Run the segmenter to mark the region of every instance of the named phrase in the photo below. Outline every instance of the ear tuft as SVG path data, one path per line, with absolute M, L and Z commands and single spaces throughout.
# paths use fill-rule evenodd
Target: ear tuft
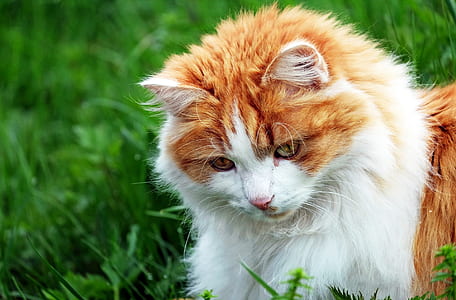
M 262 86 L 276 82 L 281 82 L 294 88 L 318 89 L 329 81 L 329 75 L 326 63 L 321 55 L 314 46 L 307 42 L 302 40 L 297 40 L 286 45 L 274 59 L 268 67 L 262 79 Z
M 180 84 L 177 81 L 170 79 L 163 78 L 155 76 L 151 76 L 139 83 L 139 84 L 144 87 L 149 89 L 155 92 L 156 88 L 159 88 L 163 86 L 172 87 L 176 87 Z
M 157 95 L 156 97 L 144 104 L 151 106 L 161 105 L 164 110 L 176 115 L 181 113 L 194 101 L 204 96 L 207 92 L 200 88 L 188 85 L 184 85 L 175 80 L 156 76 L 152 76 L 139 83 L 142 86 L 150 90 Z

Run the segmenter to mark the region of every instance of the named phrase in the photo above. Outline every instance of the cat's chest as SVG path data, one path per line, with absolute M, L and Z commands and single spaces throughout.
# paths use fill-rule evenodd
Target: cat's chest
M 329 286 L 343 287 L 355 293 L 360 291 L 371 296 L 379 287 L 382 294 L 396 295 L 398 299 L 407 296 L 411 273 L 409 269 L 411 258 L 409 254 L 396 250 L 397 247 L 404 248 L 403 244 L 385 243 L 391 240 L 389 235 L 384 236 L 378 231 L 374 234 L 370 234 L 367 226 L 358 226 L 356 231 L 350 231 L 337 223 L 325 230 L 314 234 L 301 234 L 277 237 L 270 234 L 254 234 L 247 224 L 236 224 L 243 229 L 238 231 L 235 226 L 209 226 L 201 233 L 192 258 L 193 271 L 202 289 L 213 288 L 224 299 L 269 299 L 260 285 L 255 282 L 240 263 L 245 263 L 265 281 L 279 291 L 287 288 L 282 282 L 289 279 L 289 272 L 299 267 L 314 278 L 308 283 L 313 287 L 311 299 L 324 299 L 327 295 Z M 232 297 L 233 285 L 240 294 Z M 258 295 L 246 298 L 245 291 Z
M 254 237 L 250 236 L 238 235 L 224 236 L 218 232 L 213 232 L 202 238 L 198 248 L 207 253 L 206 257 L 212 256 L 217 259 L 227 267 L 238 272 L 241 267 L 241 261 L 246 264 L 268 281 L 274 281 L 278 278 L 284 278 L 291 269 L 301 268 L 314 276 L 322 274 L 328 279 L 328 270 L 335 274 L 350 273 L 349 269 L 354 267 L 355 256 L 352 247 L 348 239 L 340 234 L 325 234 L 303 235 L 280 238 L 268 235 Z M 206 247 L 209 243 L 213 247 Z
M 249 291 L 250 295 L 247 299 L 267 299 L 264 289 L 258 284 L 254 280 L 242 266 L 241 262 L 245 264 L 255 272 L 265 281 L 279 291 L 285 289 L 286 285 L 280 284 L 289 278 L 289 272 L 300 267 L 315 278 L 308 282 L 316 292 L 313 296 L 326 294 L 328 284 L 341 284 L 340 274 L 344 274 L 347 280 L 355 265 L 354 256 L 349 253 L 349 247 L 346 242 L 333 235 L 312 235 L 278 238 L 270 236 L 256 237 L 236 236 L 224 237 L 219 233 L 210 233 L 206 232 L 207 236 L 202 236 L 196 249 L 198 258 L 206 260 L 204 265 L 208 266 L 207 271 L 200 270 L 204 277 L 208 274 L 212 274 L 204 281 L 213 283 L 213 288 L 223 295 L 227 282 L 218 282 L 216 272 L 220 269 L 213 266 L 220 266 L 221 278 L 230 278 L 230 287 L 236 286 L 241 291 Z M 203 264 L 195 264 L 201 268 Z M 216 288 L 220 283 L 220 289 Z M 229 293 L 233 294 L 233 288 Z M 245 299 L 241 297 L 236 299 Z
M 324 270 L 328 270 L 346 273 L 353 265 L 353 255 L 350 255 L 350 246 L 348 241 L 340 235 L 334 234 L 317 234 L 313 235 L 304 235 L 282 238 L 278 238 L 269 236 L 256 241 L 245 239 L 241 242 L 242 247 L 237 247 L 239 258 L 252 266 L 257 268 L 269 280 L 274 280 L 274 278 L 286 276 L 291 269 L 301 268 L 314 275 L 322 273 L 328 276 Z

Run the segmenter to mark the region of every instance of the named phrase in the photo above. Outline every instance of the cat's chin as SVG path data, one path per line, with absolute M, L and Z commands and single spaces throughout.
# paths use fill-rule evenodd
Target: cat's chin
M 266 218 L 274 220 L 281 220 L 285 219 L 289 217 L 293 214 L 293 211 L 289 210 L 291 211 L 287 211 L 280 213 L 265 213 Z
M 267 212 L 265 212 L 260 215 L 256 215 L 255 214 L 254 219 L 268 223 L 277 223 L 288 219 L 294 215 L 295 210 L 287 210 L 289 211 L 284 211 L 279 213 Z

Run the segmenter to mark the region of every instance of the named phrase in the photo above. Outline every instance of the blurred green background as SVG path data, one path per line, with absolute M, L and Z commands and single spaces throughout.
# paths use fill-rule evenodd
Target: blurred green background
M 149 1 L 55 0 L 16 1 L 0 0 L 0 299 L 168 299 L 181 296 L 185 280 L 185 267 L 180 260 L 191 243 L 188 237 L 188 222 L 182 222 L 182 215 L 177 198 L 156 185 L 147 160 L 153 156 L 160 119 L 143 110 L 140 103 L 152 96 L 135 84 L 146 75 L 158 71 L 167 55 L 184 52 L 188 43 L 198 43 L 201 34 L 214 32 L 214 26 L 223 18 L 234 16 L 240 9 L 255 9 L 271 1 L 235 0 L 213 1 L 153 0 Z M 306 7 L 326 12 L 331 11 L 345 23 L 354 23 L 357 29 L 380 41 L 385 48 L 397 54 L 402 61 L 410 63 L 418 74 L 417 81 L 423 85 L 442 84 L 455 80 L 456 68 L 456 5 L 454 0 L 393 0 L 379 1 L 347 0 L 309 0 L 304 3 Z M 291 1 L 277 1 L 280 7 L 302 3 Z

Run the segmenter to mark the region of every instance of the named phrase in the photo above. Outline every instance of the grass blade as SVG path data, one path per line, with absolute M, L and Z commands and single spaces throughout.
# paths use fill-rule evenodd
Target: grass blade
M 279 294 L 277 291 L 270 286 L 257 274 L 251 269 L 243 262 L 241 262 L 241 264 L 247 271 L 262 287 L 266 289 L 268 293 L 272 296 L 278 296 Z
M 11 278 L 18 293 L 21 297 L 22 299 L 26 300 L 27 298 L 19 285 L 15 277 L 16 276 L 12 276 L 12 278 Z
M 79 292 L 74 289 L 68 281 L 64 278 L 62 274 L 49 263 L 39 252 L 34 245 L 30 238 L 31 237 L 27 235 L 27 239 L 30 245 L 34 251 L 38 256 L 54 274 L 58 279 L 63 286 L 68 289 L 69 292 L 79 300 L 85 300 L 85 299 Z
M 173 213 L 166 212 L 165 210 L 155 211 L 150 210 L 145 213 L 149 216 L 160 218 L 170 219 L 180 221 L 184 220 L 183 219 L 182 217 Z
M 446 0 L 446 5 L 447 3 L 448 8 L 453 19 L 453 22 L 456 23 L 456 1 L 454 0 Z

